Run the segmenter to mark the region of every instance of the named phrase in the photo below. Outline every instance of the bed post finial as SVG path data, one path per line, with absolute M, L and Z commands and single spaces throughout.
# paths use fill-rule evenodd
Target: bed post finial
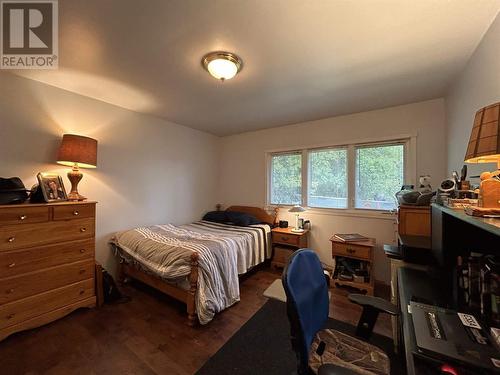
M 188 326 L 193 326 L 197 323 L 196 306 L 196 294 L 198 286 L 198 267 L 199 255 L 197 252 L 193 252 L 190 258 L 191 272 L 190 270 L 189 278 L 190 288 L 188 294 L 187 302 L 188 322 Z
M 216 209 L 217 211 L 221 211 L 222 209 L 222 204 L 218 203 L 217 205 L 216 203 Z

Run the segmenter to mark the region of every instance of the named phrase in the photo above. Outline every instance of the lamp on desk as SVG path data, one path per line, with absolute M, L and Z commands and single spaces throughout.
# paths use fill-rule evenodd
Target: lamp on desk
M 304 229 L 299 228 L 299 213 L 302 212 L 306 211 L 304 208 L 299 205 L 296 205 L 287 211 L 296 214 L 296 217 L 295 228 L 292 229 L 292 232 L 300 233 L 304 231 Z
M 68 199 L 72 201 L 79 201 L 87 199 L 78 193 L 77 186 L 83 176 L 79 168 L 96 168 L 97 164 L 97 140 L 91 138 L 78 135 L 68 134 L 64 134 L 60 145 L 57 162 L 59 164 L 72 167 L 72 170 L 68 172 L 68 178 L 71 183 L 71 191 L 68 195 Z
M 469 142 L 464 161 L 468 163 L 490 163 L 494 162 L 498 164 L 498 169 L 500 169 L 500 124 L 499 120 L 500 114 L 500 102 L 499 102 L 483 108 L 476 112 Z
M 500 208 L 500 110 L 500 102 L 485 107 L 476 112 L 469 142 L 464 161 L 467 163 L 497 163 L 497 172 L 485 172 L 481 174 L 481 196 L 482 206 L 488 208 Z

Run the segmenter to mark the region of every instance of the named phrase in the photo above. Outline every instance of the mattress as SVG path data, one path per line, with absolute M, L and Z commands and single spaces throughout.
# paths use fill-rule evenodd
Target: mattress
M 185 281 L 191 270 L 190 263 L 191 255 L 196 251 L 199 255 L 198 267 L 199 271 L 196 304 L 198 317 L 201 324 L 207 324 L 215 314 L 239 301 L 240 297 L 238 275 L 242 274 L 271 257 L 271 228 L 266 224 L 262 224 L 242 227 L 205 221 L 200 221 L 191 224 L 176 226 L 171 224 L 142 227 L 116 233 L 111 241 L 116 247 L 119 255 L 127 262 L 133 262 L 145 271 L 183 288 L 190 285 Z

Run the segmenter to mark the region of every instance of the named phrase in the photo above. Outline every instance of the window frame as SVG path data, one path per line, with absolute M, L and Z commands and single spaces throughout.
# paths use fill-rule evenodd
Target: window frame
M 272 165 L 272 160 L 273 156 L 280 155 L 301 155 L 301 195 L 299 204 L 302 205 L 304 204 L 304 179 L 303 181 L 304 173 L 304 155 L 302 150 L 289 150 L 291 151 L 280 152 L 276 152 L 268 153 L 268 160 L 267 167 L 268 171 L 267 175 L 268 179 L 267 186 L 267 202 L 268 206 L 285 207 L 290 207 L 294 204 L 277 204 L 271 203 L 272 189 L 272 170 L 273 172 Z
M 309 207 L 312 209 L 334 209 L 345 210 L 349 208 L 349 147 L 345 145 L 346 146 L 335 146 L 321 147 L 309 148 L 304 150 L 306 157 L 305 163 L 307 164 L 305 172 L 307 184 L 306 189 L 303 193 L 302 201 L 307 203 L 307 207 Z M 329 150 L 344 150 L 346 153 L 346 160 L 347 164 L 346 167 L 347 203 L 347 207 L 343 208 L 322 207 L 314 206 L 309 206 L 309 186 L 311 177 L 310 162 L 310 155 L 312 152 L 325 151 Z
M 403 183 L 408 180 L 407 170 L 408 160 L 408 151 L 409 139 L 405 140 L 401 140 L 381 142 L 364 144 L 359 144 L 353 145 L 353 155 L 352 162 L 353 166 L 352 177 L 352 187 L 353 191 L 350 197 L 351 204 L 353 209 L 360 210 L 372 211 L 377 212 L 390 212 L 396 209 L 388 210 L 368 208 L 356 207 L 356 169 L 358 160 L 357 159 L 356 150 L 363 148 L 369 148 L 389 146 L 403 146 Z
M 356 148 L 365 147 L 397 145 L 402 144 L 404 148 L 403 154 L 404 176 L 405 183 L 412 184 L 416 184 L 416 142 L 417 138 L 416 134 L 404 135 L 375 139 L 362 140 L 336 144 L 331 143 L 311 146 L 307 146 L 273 150 L 266 151 L 266 206 L 270 208 L 284 208 L 291 207 L 291 205 L 274 204 L 270 203 L 271 193 L 272 170 L 271 165 L 272 156 L 280 154 L 302 153 L 302 188 L 301 205 L 307 208 L 309 212 L 324 214 L 331 214 L 353 216 L 384 217 L 387 218 L 388 214 L 392 214 L 395 210 L 388 210 L 364 208 L 355 208 L 356 190 L 355 182 L 356 178 Z M 308 198 L 309 178 L 309 152 L 324 149 L 347 149 L 347 208 L 314 207 L 309 206 Z

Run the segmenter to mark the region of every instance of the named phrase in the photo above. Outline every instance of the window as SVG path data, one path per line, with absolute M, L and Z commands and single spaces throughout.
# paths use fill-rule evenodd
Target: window
M 268 203 L 274 205 L 292 205 L 297 204 L 317 208 L 384 210 L 393 210 L 397 205 L 395 194 L 406 183 L 412 183 L 411 178 L 415 169 L 412 163 L 412 174 L 406 170 L 407 162 L 407 154 L 411 144 L 414 150 L 414 138 L 381 143 L 363 144 L 356 144 L 334 147 L 297 150 L 281 153 L 275 153 L 269 154 L 269 170 Z M 414 164 L 414 152 L 412 159 Z
M 277 154 L 271 156 L 270 189 L 270 203 L 280 205 L 278 204 L 287 205 L 302 204 L 302 156 L 300 152 L 295 153 Z
M 308 152 L 309 170 L 308 195 L 307 198 L 308 206 L 313 207 L 340 208 L 347 208 L 348 204 L 347 200 L 348 196 L 347 165 L 347 149 L 322 149 L 320 150 L 313 150 Z
M 394 144 L 392 145 L 366 146 L 356 147 L 356 176 L 355 207 L 367 209 L 390 210 L 396 208 L 396 201 L 394 195 L 399 190 L 404 183 L 404 144 Z

